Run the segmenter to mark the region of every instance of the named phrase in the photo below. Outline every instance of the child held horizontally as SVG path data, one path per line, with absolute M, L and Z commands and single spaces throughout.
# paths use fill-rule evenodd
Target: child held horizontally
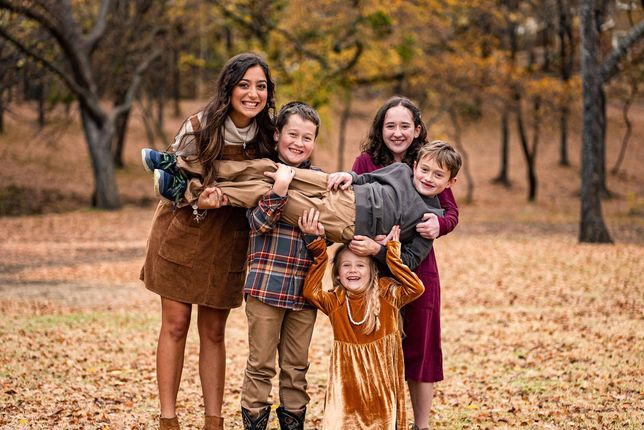
M 318 235 L 318 239 L 308 245 L 314 257 L 314 262 L 307 276 L 304 287 L 304 297 L 328 316 L 333 329 L 334 341 L 329 368 L 323 424 L 324 430 L 343 429 L 406 429 L 406 416 L 403 353 L 398 321 L 399 309 L 422 294 L 424 287 L 418 277 L 401 261 L 399 237 L 400 227 L 394 226 L 386 240 L 386 263 L 393 277 L 378 277 L 375 260 L 371 257 L 355 255 L 345 244 L 336 252 L 332 268 L 333 291 L 326 291 L 321 287 L 328 259 L 324 237 L 324 228 L 318 220 L 315 209 L 304 213 L 300 220 L 300 227 L 305 233 Z
M 297 220 L 304 210 L 311 208 L 317 209 L 328 238 L 332 241 L 348 243 L 357 235 L 372 237 L 388 233 L 395 224 L 400 226 L 401 253 L 403 262 L 413 269 L 426 257 L 432 247 L 432 240 L 421 237 L 416 231 L 416 226 L 427 213 L 443 214 L 436 195 L 454 183 L 462 162 L 460 155 L 454 148 L 444 142 L 436 141 L 422 147 L 413 168 L 401 163 L 396 163 L 374 172 L 361 175 L 344 172 L 329 174 L 303 169 L 289 167 L 293 178 L 288 190 L 289 200 L 282 213 L 282 220 L 292 225 L 297 225 Z M 208 208 L 210 204 L 217 207 L 223 204 L 251 208 L 256 206 L 259 200 L 272 186 L 271 176 L 278 168 L 278 164 L 268 159 L 261 160 L 216 162 L 216 186 L 205 189 L 199 198 L 200 208 Z M 384 251 L 375 257 L 384 262 Z
M 263 430 L 267 428 L 271 407 L 270 396 L 275 369 L 276 353 L 279 367 L 279 407 L 275 410 L 282 429 L 303 429 L 308 401 L 306 373 L 309 367 L 308 353 L 317 312 L 315 307 L 306 302 L 302 294 L 304 280 L 313 260 L 299 228 L 282 222 L 281 215 L 288 200 L 287 192 L 291 178 L 289 166 L 307 169 L 311 167 L 309 159 L 314 148 L 320 125 L 319 117 L 313 108 L 301 102 L 290 102 L 280 109 L 275 122 L 276 130 L 275 134 L 278 169 L 272 176 L 274 182 L 272 188 L 263 195 L 256 207 L 247 211 L 250 228 L 250 238 L 248 258 L 248 274 L 244 288 L 246 302 L 245 311 L 248 322 L 249 354 L 244 374 L 241 396 L 241 407 L 244 429 Z

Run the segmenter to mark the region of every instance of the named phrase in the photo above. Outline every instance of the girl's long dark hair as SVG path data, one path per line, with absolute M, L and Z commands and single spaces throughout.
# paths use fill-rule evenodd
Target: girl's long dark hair
M 390 150 L 386 145 L 383 138 L 383 129 L 385 116 L 388 110 L 392 108 L 400 105 L 406 108 L 411 112 L 415 128 L 420 125 L 420 132 L 418 137 L 414 138 L 411 145 L 406 151 L 402 161 L 412 167 L 420 147 L 427 142 L 427 130 L 422 120 L 420 110 L 415 104 L 405 97 L 396 96 L 391 98 L 381 106 L 375 116 L 367 138 L 361 145 L 361 151 L 369 154 L 375 165 L 388 166 L 394 162 L 394 157 Z
M 209 184 L 213 182 L 216 173 L 212 162 L 220 157 L 224 144 L 224 123 L 231 109 L 231 96 L 233 90 L 243 77 L 248 69 L 255 66 L 260 66 L 265 74 L 267 82 L 267 102 L 265 107 L 255 118 L 257 125 L 257 134 L 248 144 L 257 146 L 259 157 L 271 157 L 274 146 L 273 136 L 274 132 L 273 118 L 275 85 L 271 77 L 268 65 L 259 55 L 252 53 L 242 53 L 231 58 L 226 62 L 217 79 L 216 93 L 203 109 L 202 128 L 192 133 L 196 141 L 198 159 L 203 166 L 204 184 Z

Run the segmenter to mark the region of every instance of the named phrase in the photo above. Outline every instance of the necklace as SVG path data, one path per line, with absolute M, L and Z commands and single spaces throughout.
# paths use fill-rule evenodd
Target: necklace
M 346 298 L 347 306 L 347 311 L 349 319 L 351 323 L 357 326 L 359 326 L 365 323 L 367 319 L 368 315 L 368 312 L 365 312 L 365 315 L 362 321 L 358 322 L 355 321 L 352 316 L 350 306 L 350 300 L 347 294 Z

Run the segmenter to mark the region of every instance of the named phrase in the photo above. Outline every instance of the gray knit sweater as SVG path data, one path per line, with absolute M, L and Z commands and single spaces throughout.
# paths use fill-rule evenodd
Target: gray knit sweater
M 440 207 L 439 199 L 435 197 L 425 197 L 419 194 L 413 184 L 413 171 L 409 166 L 403 163 L 394 163 L 376 171 L 359 175 L 352 173 L 356 205 L 355 234 L 373 237 L 380 234 L 388 234 L 394 225 L 400 225 L 400 239 L 402 246 L 402 261 L 409 267 L 414 270 L 427 255 L 431 249 L 433 241 L 421 237 L 416 231 L 416 225 L 420 222 L 425 213 L 434 213 L 442 217 L 444 212 Z

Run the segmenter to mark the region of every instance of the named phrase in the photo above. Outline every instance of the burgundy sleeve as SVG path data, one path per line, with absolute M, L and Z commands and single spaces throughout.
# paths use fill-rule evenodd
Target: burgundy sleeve
M 439 237 L 447 234 L 453 230 L 458 223 L 458 219 L 459 213 L 456 201 L 450 188 L 447 188 L 438 195 L 441 206 L 445 211 L 444 216 L 438 218 L 439 224 Z

